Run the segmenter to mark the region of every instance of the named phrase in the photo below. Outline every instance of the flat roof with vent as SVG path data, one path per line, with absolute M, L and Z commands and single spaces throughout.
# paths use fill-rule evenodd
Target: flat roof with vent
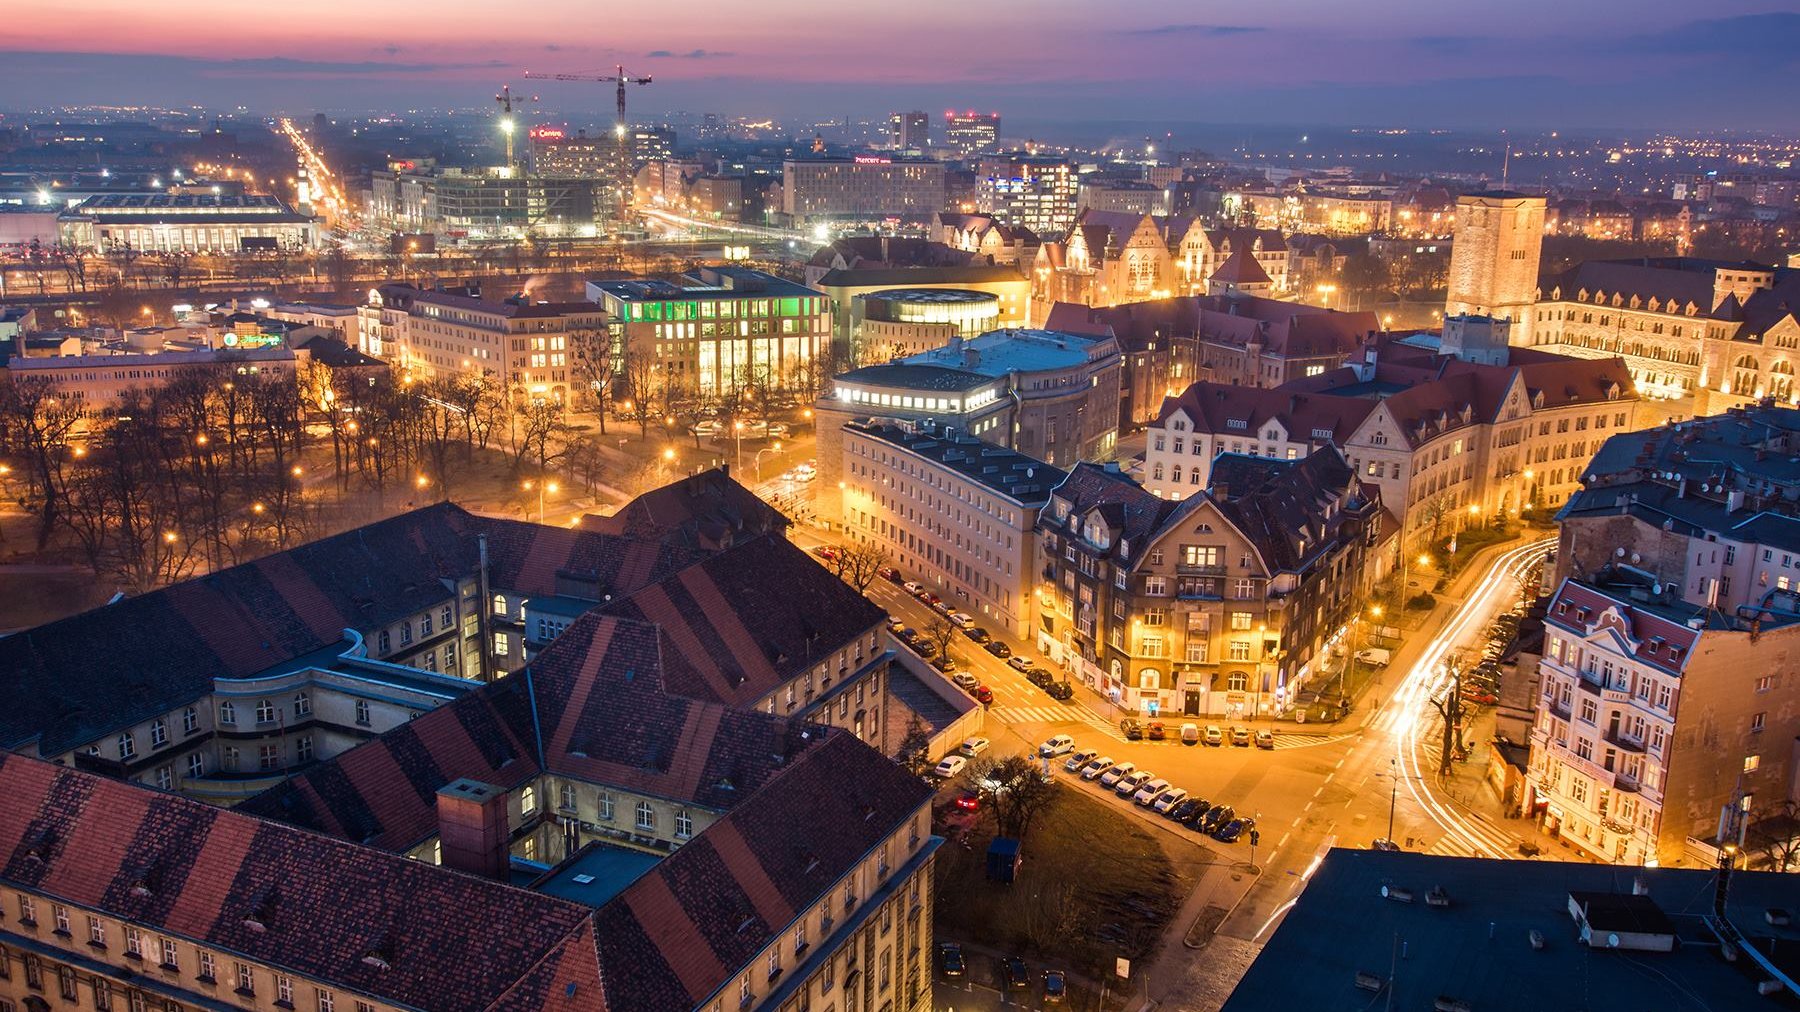
M 531 886 L 533 890 L 598 908 L 608 902 L 656 865 L 666 855 L 602 842 L 593 842 L 570 858 L 538 878 Z
M 1619 867 L 1548 860 L 1492 860 L 1340 848 L 1330 851 L 1223 1007 L 1223 1012 L 1261 1012 L 1272 1009 L 1467 1009 L 1471 1012 L 1563 1009 L 1751 1012 L 1800 1008 L 1800 998 L 1787 992 L 1761 993 L 1768 973 L 1743 954 L 1733 963 L 1721 958 L 1719 940 L 1703 919 L 1712 911 L 1714 874 L 1711 870 Z M 1744 938 L 1791 976 L 1790 953 L 1800 956 L 1800 931 L 1767 915 L 1771 908 L 1800 909 L 1800 876 L 1741 872 L 1733 876 L 1726 914 Z M 1570 908 L 1579 903 L 1600 943 L 1582 939 Z M 1668 952 L 1643 943 L 1651 938 L 1668 939 Z
M 1047 502 L 1050 494 L 1067 476 L 1067 472 L 1030 456 L 967 435 L 952 427 L 921 424 L 904 427 L 867 420 L 846 423 L 845 428 L 889 444 L 951 470 L 997 494 L 1029 507 L 1040 507 Z

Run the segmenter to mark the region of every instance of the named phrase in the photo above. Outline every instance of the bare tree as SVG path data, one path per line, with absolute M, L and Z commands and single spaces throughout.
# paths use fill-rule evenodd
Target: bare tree
M 937 648 L 939 656 L 950 659 L 950 648 L 957 638 L 958 628 L 942 615 L 935 615 L 923 632 L 925 639 Z
M 611 333 L 603 328 L 574 330 L 568 336 L 572 371 L 585 400 L 593 405 L 602 436 L 606 433 L 607 416 L 610 410 L 615 385 L 618 379 L 618 360 Z
M 1770 871 L 1785 873 L 1800 867 L 1800 803 L 1789 798 L 1769 805 L 1760 807 L 1751 819 L 1745 838 L 1749 847 L 1762 855 Z
M 872 543 L 856 543 L 841 547 L 834 561 L 838 576 L 861 593 L 865 593 L 882 568 L 889 561 L 890 553 L 884 546 Z
M 905 734 L 899 745 L 895 756 L 896 762 L 914 776 L 928 780 L 932 775 L 933 764 L 929 756 L 930 733 L 916 713 L 909 718 Z
M 32 493 L 38 500 L 38 549 L 44 549 L 57 523 L 63 500 L 62 468 L 66 458 L 80 448 L 70 449 L 69 440 L 81 417 L 80 405 L 65 395 L 51 379 L 39 376 L 17 376 L 0 386 L 0 420 L 8 446 L 25 460 Z
M 657 416 L 657 406 L 664 396 L 662 373 L 653 351 L 640 347 L 629 347 L 624 355 L 623 366 L 624 394 L 626 401 L 625 416 L 638 423 L 641 437 L 646 437 L 650 421 Z
M 1446 689 L 1441 698 L 1430 698 L 1430 703 L 1439 713 L 1442 720 L 1440 767 L 1440 777 L 1446 777 L 1450 775 L 1455 757 L 1461 746 L 1460 735 L 1463 713 L 1461 699 L 1461 680 L 1463 669 L 1463 660 L 1459 655 L 1446 659 L 1445 665 L 1451 676 Z
M 963 783 L 990 805 L 995 817 L 999 836 L 1023 838 L 1038 815 L 1054 801 L 1060 784 L 1048 777 L 1030 756 L 1015 755 L 997 759 L 985 756 L 973 760 L 962 773 Z

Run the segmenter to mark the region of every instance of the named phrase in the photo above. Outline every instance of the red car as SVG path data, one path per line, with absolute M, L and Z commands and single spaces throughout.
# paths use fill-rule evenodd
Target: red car
M 991 689 L 984 685 L 979 685 L 974 690 L 973 695 L 978 701 L 984 705 L 991 705 L 995 699 L 994 694 Z
M 814 548 L 813 553 L 826 560 L 835 560 L 838 554 L 838 550 L 835 546 L 827 545 L 822 545 Z
M 957 796 L 954 802 L 956 808 L 967 811 L 975 811 L 979 809 L 979 795 L 971 791 L 965 791 Z

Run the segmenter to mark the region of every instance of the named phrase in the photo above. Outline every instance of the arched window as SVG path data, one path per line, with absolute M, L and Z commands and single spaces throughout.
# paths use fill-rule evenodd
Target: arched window
M 645 830 L 655 830 L 655 813 L 651 805 L 646 801 L 640 801 L 636 807 L 636 827 Z
M 271 700 L 261 698 L 256 705 L 256 723 L 272 723 L 275 719 L 275 708 Z
M 294 716 L 298 718 L 310 715 L 311 711 L 310 697 L 303 691 L 295 694 L 292 701 Z
M 1139 689 L 1155 691 L 1159 688 L 1160 673 L 1155 669 L 1146 668 L 1140 671 Z

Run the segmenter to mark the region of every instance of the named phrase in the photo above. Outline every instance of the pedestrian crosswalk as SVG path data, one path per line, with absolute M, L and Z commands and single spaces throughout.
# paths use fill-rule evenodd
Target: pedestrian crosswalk
M 1124 735 L 1115 726 L 1084 707 L 1076 705 L 1060 706 L 1004 706 L 992 708 L 989 712 L 992 717 L 1006 724 L 1025 723 L 1081 723 L 1116 740 L 1125 741 Z

